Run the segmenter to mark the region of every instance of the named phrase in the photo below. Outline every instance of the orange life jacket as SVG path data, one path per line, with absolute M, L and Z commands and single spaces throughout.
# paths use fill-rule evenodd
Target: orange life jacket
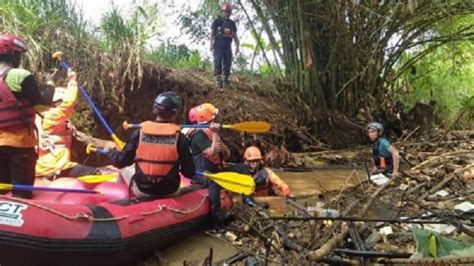
M 173 124 L 148 121 L 141 123 L 141 126 L 138 147 L 136 151 L 136 160 L 137 166 L 147 178 L 153 183 L 158 183 L 164 178 L 177 178 L 175 177 L 169 177 L 168 175 L 179 160 L 178 147 L 178 141 L 180 126 Z
M 34 125 L 35 116 L 35 112 L 32 106 L 28 100 L 24 99 L 17 99 L 12 92 L 6 83 L 4 79 L 9 70 L 8 69 L 0 73 L 0 130 L 7 130 L 12 131 L 24 128 L 28 128 Z

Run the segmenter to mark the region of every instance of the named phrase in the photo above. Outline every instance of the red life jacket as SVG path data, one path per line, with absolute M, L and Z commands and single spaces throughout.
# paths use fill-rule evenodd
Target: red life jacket
M 5 78 L 10 69 L 8 69 L 0 73 L 0 130 L 9 130 L 14 131 L 23 128 L 30 127 L 34 126 L 35 112 L 28 100 L 24 99 L 18 100 L 14 95 L 6 83 Z
M 136 160 L 137 165 L 144 175 L 146 175 L 151 183 L 158 183 L 164 178 L 178 178 L 180 177 L 168 176 L 179 160 L 178 147 L 178 140 L 180 127 L 176 124 L 162 123 L 148 121 L 141 123 L 141 126 L 138 147 L 136 151 Z

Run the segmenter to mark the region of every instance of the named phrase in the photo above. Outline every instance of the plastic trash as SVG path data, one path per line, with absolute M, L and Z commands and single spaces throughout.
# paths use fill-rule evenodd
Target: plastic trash
M 391 180 L 388 177 L 381 173 L 378 174 L 369 176 L 371 181 L 379 186 L 381 186 L 386 184 Z

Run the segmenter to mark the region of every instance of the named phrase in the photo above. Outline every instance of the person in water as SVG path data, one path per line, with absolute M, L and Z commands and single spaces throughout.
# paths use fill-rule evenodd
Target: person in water
M 180 184 L 180 173 L 188 178 L 192 178 L 195 173 L 195 167 L 192 156 L 189 149 L 186 136 L 180 132 L 180 127 L 177 123 L 177 117 L 181 108 L 181 101 L 177 94 L 173 92 L 164 92 L 156 97 L 153 108 L 153 112 L 156 116 L 155 121 L 147 121 L 140 124 L 140 128 L 134 131 L 122 151 L 118 151 L 114 148 L 109 148 L 103 151 L 109 158 L 117 168 L 124 168 L 135 163 L 134 172 L 122 176 L 137 197 L 150 196 L 169 196 L 175 194 L 179 188 Z
M 48 108 L 51 103 L 53 92 L 46 90 L 41 94 L 36 81 L 32 73 L 19 67 L 23 53 L 27 52 L 27 47 L 25 41 L 19 36 L 8 34 L 0 35 L 0 183 L 7 183 L 27 185 L 33 185 L 35 177 L 35 166 L 38 157 L 34 148 L 38 145 L 38 138 L 35 125 L 35 112 L 39 112 Z M 18 191 L 14 190 L 12 196 L 25 198 L 29 198 L 33 195 L 31 191 Z
M 277 175 L 269 168 L 265 167 L 263 163 L 263 158 L 260 149 L 254 146 L 250 146 L 245 150 L 243 158 L 245 163 L 236 164 L 229 167 L 229 170 L 232 171 L 250 175 L 254 178 L 256 185 L 256 190 L 255 194 L 270 195 L 275 195 L 279 194 L 287 198 L 294 198 L 290 193 L 289 186 Z M 251 196 L 243 196 L 243 202 L 252 207 L 267 207 L 267 205 L 255 202 Z
M 374 166 L 373 173 L 381 173 L 387 176 L 399 177 L 399 151 L 383 136 L 384 128 L 382 124 L 377 122 L 370 122 L 367 127 L 368 135 L 370 139 L 373 144 L 372 149 L 372 161 Z

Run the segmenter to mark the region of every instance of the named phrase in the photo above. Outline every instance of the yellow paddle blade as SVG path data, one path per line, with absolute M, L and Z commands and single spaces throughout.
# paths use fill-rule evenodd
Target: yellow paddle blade
M 268 132 L 271 128 L 271 124 L 266 122 L 260 121 L 247 121 L 249 122 L 244 122 L 231 125 L 223 125 L 223 128 L 236 130 L 249 133 L 264 133 Z
M 255 181 L 251 176 L 237 173 L 233 172 L 223 172 L 214 174 L 205 172 L 204 175 L 205 176 L 212 180 L 225 189 L 229 191 L 241 194 L 250 195 L 255 191 Z
M 85 183 L 98 183 L 110 181 L 117 178 L 118 177 L 118 173 L 111 173 L 113 174 L 101 175 L 89 175 L 78 177 L 78 181 L 79 180 Z

